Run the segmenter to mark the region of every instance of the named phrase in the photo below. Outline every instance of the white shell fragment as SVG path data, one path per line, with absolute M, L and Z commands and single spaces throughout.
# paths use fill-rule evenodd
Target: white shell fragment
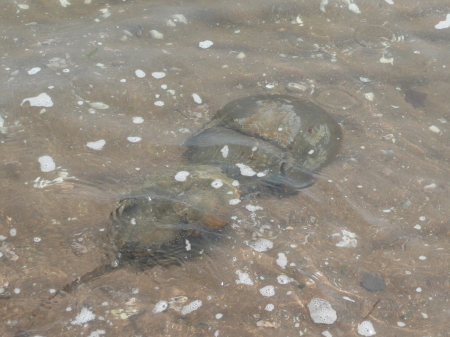
M 198 94 L 194 93 L 193 95 L 192 93 L 192 97 L 195 103 L 200 104 L 202 104 L 202 100 L 200 96 Z
M 363 336 L 372 336 L 376 334 L 376 332 L 371 322 L 369 321 L 364 321 L 360 323 L 357 328 L 358 334 L 362 335 Z
M 202 301 L 200 300 L 196 300 L 182 307 L 181 311 L 181 315 L 185 315 L 190 313 L 196 310 L 202 306 Z
M 249 277 L 248 273 L 242 272 L 241 270 L 237 270 L 235 273 L 238 275 L 239 279 L 240 280 L 236 280 L 236 283 L 239 284 L 252 285 L 254 284 L 250 277 Z
M 349 8 L 350 11 L 355 13 L 360 14 L 361 12 L 357 5 L 353 3 L 351 3 L 348 8 Z
M 28 101 L 30 104 L 30 106 L 41 107 L 52 107 L 53 105 L 52 99 L 51 98 L 48 94 L 44 93 L 42 93 L 35 97 L 27 98 L 26 98 L 22 101 L 21 105 Z
M 38 158 L 38 162 L 40 163 L 40 168 L 42 172 L 49 172 L 55 170 L 56 166 L 54 160 L 49 156 L 42 156 Z
M 374 97 L 374 93 L 372 92 L 368 92 L 370 93 L 365 93 L 364 95 L 365 99 L 369 101 L 373 101 Z
M 429 127 L 429 130 L 435 133 L 440 133 L 440 130 L 437 126 L 433 125 Z
M 213 42 L 209 40 L 207 40 L 199 42 L 199 47 L 203 49 L 207 49 L 213 45 L 214 44 Z
M 159 301 L 155 306 L 153 310 L 153 313 L 159 313 L 165 311 L 168 307 L 168 303 L 165 301 Z
M 229 151 L 229 149 L 227 145 L 225 145 L 221 150 L 222 156 L 225 158 L 227 158 Z
M 258 252 L 264 252 L 268 250 L 269 249 L 273 248 L 273 242 L 269 240 L 262 238 L 260 238 L 260 239 L 254 242 L 249 245 L 252 249 Z
M 130 142 L 135 143 L 141 141 L 141 137 L 127 137 L 127 140 Z
M 103 148 L 106 143 L 107 142 L 103 139 L 100 140 L 92 142 L 89 142 L 85 145 L 88 147 L 94 150 L 101 150 Z
M 163 39 L 164 35 L 156 30 L 151 30 L 150 33 L 151 38 L 156 39 Z
M 446 19 L 447 20 L 441 21 L 437 24 L 435 26 L 436 29 L 445 29 L 450 27 L 450 14 L 447 14 Z
M 271 297 L 275 295 L 275 291 L 274 286 L 269 285 L 264 287 L 259 290 L 260 294 L 266 297 Z
M 219 188 L 223 186 L 223 184 L 222 180 L 218 179 L 214 180 L 211 184 L 211 186 L 215 188 Z
M 153 72 L 152 75 L 154 78 L 159 79 L 163 78 L 167 75 L 163 72 Z
M 139 69 L 138 68 L 135 72 L 136 76 L 139 78 L 143 78 L 147 75 L 146 74 L 143 70 Z
M 67 0 L 59 0 L 62 7 L 66 7 L 71 4 L 70 3 L 68 0 Z
M 185 24 L 189 23 L 188 22 L 186 18 L 183 14 L 173 14 L 172 16 L 171 14 L 171 19 L 173 19 L 175 21 L 180 22 Z
M 133 117 L 132 119 L 133 123 L 138 124 L 140 124 L 144 122 L 144 119 L 141 117 Z
M 244 164 L 240 163 L 236 164 L 240 169 L 240 171 L 241 175 L 246 176 L 252 176 L 256 175 L 256 172 L 250 167 Z
M 107 109 L 110 107 L 106 104 L 101 102 L 90 102 L 88 103 L 92 108 L 97 109 Z
M 28 74 L 30 75 L 34 75 L 38 73 L 40 70 L 41 72 L 41 68 L 37 67 L 35 67 L 33 68 L 29 70 L 28 69 Z
M 154 104 L 156 106 L 164 106 L 164 102 L 162 101 L 155 101 Z
M 182 171 L 178 172 L 175 176 L 175 180 L 180 181 L 186 181 L 186 180 L 190 173 L 186 171 Z
M 319 298 L 313 298 L 308 305 L 310 313 L 311 318 L 315 323 L 324 324 L 333 324 L 337 319 L 337 314 L 335 310 L 334 310 L 329 302 L 323 299 Z

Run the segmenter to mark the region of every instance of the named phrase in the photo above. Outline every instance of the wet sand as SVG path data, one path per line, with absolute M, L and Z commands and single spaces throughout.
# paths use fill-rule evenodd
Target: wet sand
M 274 336 L 358 336 L 358 323 L 370 320 L 378 336 L 446 336 L 448 329 L 448 294 L 450 137 L 448 28 L 434 28 L 447 17 L 447 2 L 367 0 L 354 1 L 361 14 L 351 10 L 345 1 L 331 1 L 321 9 L 320 1 L 243 1 L 194 1 L 187 3 L 160 1 L 90 3 L 45 0 L 6 5 L 1 15 L 0 110 L 1 123 L 0 202 L 0 297 L 1 307 L 0 330 L 3 336 Z M 290 198 L 242 199 L 219 243 L 206 248 L 202 256 L 179 266 L 141 270 L 130 265 L 83 285 L 70 295 L 59 292 L 68 282 L 116 258 L 104 233 L 120 197 L 138 187 L 152 172 L 183 163 L 184 141 L 207 123 L 217 110 L 236 98 L 262 93 L 287 94 L 313 101 L 328 111 L 343 128 L 344 140 L 340 156 L 321 172 L 313 186 Z M 306 305 L 314 298 L 326 299 L 337 313 L 337 321 L 330 325 L 313 323 Z M 371 292 L 360 285 L 366 273 L 384 280 L 386 288 Z M 39 108 L 22 101 L 46 93 L 54 105 Z M 56 169 L 43 173 L 38 159 L 50 155 Z M 269 240 L 273 247 L 260 253 L 253 247 L 262 239 Z M 273 297 L 259 290 L 273 285 Z M 198 44 L 210 40 L 214 44 L 204 50 Z M 151 29 L 163 34 L 163 39 L 152 38 Z M 165 72 L 164 78 L 154 78 L 153 72 Z M 297 83 L 295 91 L 286 90 L 289 83 Z M 27 72 L 36 67 L 42 69 L 32 76 Z M 202 101 L 199 105 L 191 95 L 196 93 Z M 136 69 L 145 72 L 145 77 L 137 77 Z

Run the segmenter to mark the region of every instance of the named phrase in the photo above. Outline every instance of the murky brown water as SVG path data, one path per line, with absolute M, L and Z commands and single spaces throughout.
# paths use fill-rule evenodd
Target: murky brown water
M 449 336 L 449 244 L 450 111 L 450 59 L 448 51 L 450 28 L 446 28 L 447 1 L 354 0 L 351 6 L 344 0 L 269 1 L 100 1 L 64 0 L 3 1 L 1 14 L 0 119 L 1 129 L 0 203 L 1 267 L 0 272 L 1 336 L 358 336 L 358 324 L 369 320 L 378 336 Z M 286 94 L 289 82 L 297 83 L 291 95 L 308 99 L 326 109 L 343 127 L 344 143 L 339 157 L 319 175 L 317 182 L 296 196 L 285 198 L 245 199 L 236 207 L 232 222 L 218 244 L 206 248 L 202 256 L 179 266 L 141 270 L 131 266 L 100 277 L 68 294 L 57 291 L 72 280 L 113 259 L 104 236 L 110 212 L 116 207 L 119 197 L 138 187 L 151 172 L 182 163 L 183 143 L 229 101 L 240 97 L 264 93 Z M 337 313 L 337 321 L 330 325 L 313 323 L 307 305 L 314 298 L 326 299 Z M 370 292 L 360 285 L 366 274 L 384 279 L 385 289 Z M 46 93 L 54 105 L 36 108 L 26 100 Z M 50 156 L 56 169 L 43 173 L 38 158 Z M 267 239 L 274 245 L 262 253 L 253 247 Z M 214 44 L 203 50 L 198 43 L 211 40 Z M 165 77 L 156 79 L 151 73 L 164 71 Z M 193 93 L 201 97 L 201 104 L 194 102 Z

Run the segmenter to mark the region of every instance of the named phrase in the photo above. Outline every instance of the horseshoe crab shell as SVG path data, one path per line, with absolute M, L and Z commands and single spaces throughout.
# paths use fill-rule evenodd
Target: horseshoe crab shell
M 199 238 L 205 233 L 212 232 L 227 224 L 234 204 L 234 200 L 239 200 L 240 194 L 238 187 L 233 185 L 233 180 L 220 172 L 220 168 L 211 166 L 202 165 L 192 166 L 187 165 L 179 168 L 160 171 L 150 175 L 141 188 L 124 197 L 116 211 L 112 214 L 113 224 L 112 228 L 114 241 L 122 257 L 126 259 L 137 259 L 148 265 L 156 264 L 162 259 L 168 259 L 181 249 L 186 252 L 186 238 Z
M 188 148 L 186 155 L 190 162 L 218 165 L 228 174 L 235 177 L 236 168 L 240 168 L 241 174 L 240 180 L 245 180 L 242 167 L 246 167 L 250 175 L 260 179 L 259 184 L 268 186 L 276 189 L 283 194 L 290 194 L 302 188 L 310 186 L 314 181 L 313 174 L 319 171 L 334 159 L 339 151 L 342 140 L 342 132 L 339 125 L 325 110 L 311 102 L 286 95 L 258 95 L 237 99 L 225 105 L 200 132 L 189 139 L 185 144 Z

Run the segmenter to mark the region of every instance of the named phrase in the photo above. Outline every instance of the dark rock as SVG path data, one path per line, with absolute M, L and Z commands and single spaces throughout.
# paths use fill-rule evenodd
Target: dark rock
M 363 288 L 367 290 L 372 292 L 381 291 L 385 289 L 386 285 L 383 278 L 371 275 L 372 274 L 365 273 L 360 284 Z

